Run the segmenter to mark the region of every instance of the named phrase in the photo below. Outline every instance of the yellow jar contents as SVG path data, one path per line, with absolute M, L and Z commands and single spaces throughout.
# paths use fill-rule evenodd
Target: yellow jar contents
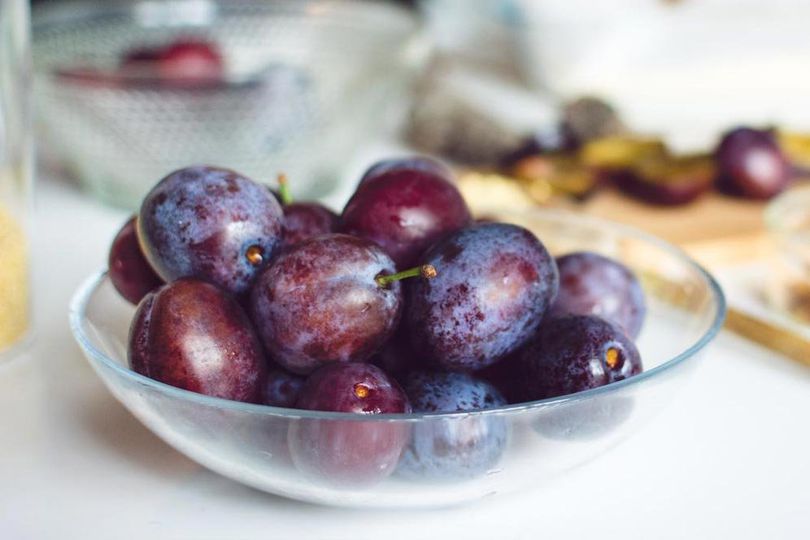
M 29 308 L 28 293 L 29 289 L 26 239 L 20 224 L 4 209 L 0 207 L 0 350 L 8 348 L 23 336 L 27 332 L 29 321 Z

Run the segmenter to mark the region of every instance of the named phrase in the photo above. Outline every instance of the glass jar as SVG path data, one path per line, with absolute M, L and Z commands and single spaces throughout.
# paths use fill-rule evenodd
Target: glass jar
M 30 323 L 28 235 L 31 207 L 32 137 L 30 105 L 29 9 L 28 0 L 0 0 L 0 359 L 8 357 L 10 350 L 28 334 Z

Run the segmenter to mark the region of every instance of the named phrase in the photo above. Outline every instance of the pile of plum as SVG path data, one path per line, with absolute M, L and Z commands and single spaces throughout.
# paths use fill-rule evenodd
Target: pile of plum
M 617 135 L 580 141 L 571 135 L 552 137 L 543 132 L 530 137 L 515 152 L 505 158 L 502 167 L 506 173 L 528 182 L 545 182 L 556 192 L 583 199 L 602 187 L 614 186 L 627 195 L 653 205 L 676 206 L 691 203 L 712 190 L 733 197 L 765 201 L 784 191 L 798 178 L 807 176 L 807 157 L 810 153 L 810 138 L 804 135 L 747 127 L 738 127 L 723 134 L 713 152 L 680 155 L 672 152 L 661 139 L 629 135 Z
M 128 358 L 132 370 L 163 383 L 219 398 L 293 408 L 363 414 L 472 411 L 573 393 L 621 380 L 641 372 L 641 361 L 634 342 L 645 316 L 645 299 L 634 273 L 620 263 L 595 253 L 577 252 L 554 259 L 531 232 L 517 225 L 473 220 L 446 167 L 427 158 L 413 157 L 377 162 L 365 174 L 340 216 L 316 202 L 291 202 L 283 176 L 277 193 L 231 170 L 199 166 L 174 171 L 158 183 L 144 199 L 138 215 L 129 220 L 115 238 L 109 256 L 109 278 L 123 297 L 138 305 L 129 331 Z M 356 460 L 376 475 L 390 473 L 401 454 L 404 471 L 466 476 L 487 470 L 504 446 L 505 426 L 489 424 L 489 443 L 447 465 L 448 454 L 432 455 L 436 434 L 419 432 L 399 437 L 366 437 L 366 452 Z M 304 470 L 329 471 L 330 455 L 345 465 L 339 448 L 362 436 L 363 423 L 348 422 L 342 435 L 290 433 L 289 446 L 297 465 Z M 443 434 L 445 447 L 469 448 L 462 430 Z M 322 445 L 312 444 L 312 437 L 327 437 Z

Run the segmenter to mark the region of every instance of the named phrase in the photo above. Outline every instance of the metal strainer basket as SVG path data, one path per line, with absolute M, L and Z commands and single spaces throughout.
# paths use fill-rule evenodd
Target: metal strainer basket
M 377 136 L 404 107 L 410 83 L 426 58 L 428 48 L 416 16 L 395 6 L 369 1 L 290 0 L 286 1 L 185 0 L 160 2 L 143 1 L 121 6 L 94 3 L 47 9 L 35 14 L 36 97 L 46 142 L 86 187 L 106 201 L 133 208 L 153 184 L 173 169 L 192 164 L 210 164 L 233 168 L 257 180 L 271 183 L 279 171 L 287 173 L 298 196 L 319 196 L 331 190 L 352 151 Z M 136 47 L 164 44 L 179 36 L 215 41 L 226 60 L 226 84 L 202 88 L 169 88 L 128 83 L 103 85 L 59 78 L 55 72 L 71 66 L 113 72 L 123 53 Z

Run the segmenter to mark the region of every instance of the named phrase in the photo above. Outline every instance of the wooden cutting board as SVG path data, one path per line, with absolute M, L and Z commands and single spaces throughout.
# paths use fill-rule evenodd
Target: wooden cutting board
M 628 197 L 613 189 L 603 189 L 584 201 L 578 202 L 566 197 L 549 197 L 546 202 L 547 206 L 560 207 L 623 223 L 646 231 L 682 247 L 703 264 L 712 268 L 754 260 L 768 255 L 770 249 L 764 218 L 765 202 L 744 200 L 715 193 L 709 193 L 687 205 L 675 207 L 653 206 Z M 460 175 L 459 187 L 476 215 L 487 215 L 488 210 L 501 211 L 505 208 L 520 210 L 536 206 L 536 200 L 546 200 L 542 193 L 532 198 L 525 187 L 517 181 L 501 176 L 484 173 L 472 173 Z
M 620 222 L 639 228 L 682 247 L 705 265 L 712 268 L 754 260 L 769 255 L 770 245 L 764 219 L 765 203 L 734 198 L 711 192 L 688 205 L 677 207 L 652 206 L 629 198 L 614 190 L 604 190 L 576 206 L 588 214 Z

